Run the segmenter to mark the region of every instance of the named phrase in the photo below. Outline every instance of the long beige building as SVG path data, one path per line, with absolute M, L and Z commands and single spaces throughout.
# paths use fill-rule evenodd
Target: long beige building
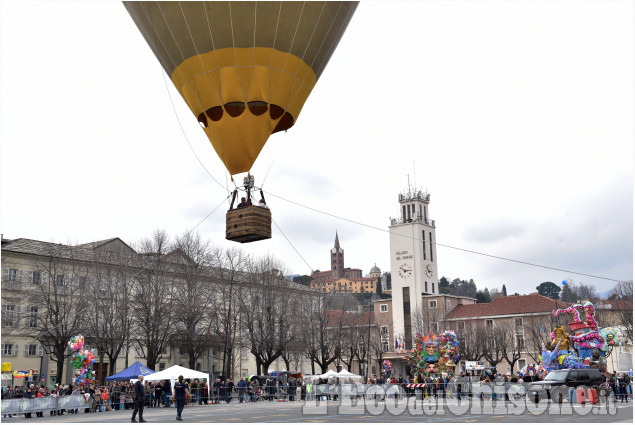
M 113 239 L 74 246 L 26 239 L 2 240 L 2 329 L 1 342 L 2 364 L 10 363 L 9 371 L 2 371 L 2 385 L 21 385 L 30 380 L 52 385 L 71 382 L 74 374 L 69 357 L 65 360 L 63 376 L 58 382 L 58 365 L 51 358 L 52 347 L 42 345 L 43 335 L 73 328 L 84 329 L 91 320 L 107 320 L 86 307 L 120 295 L 109 286 L 110 281 L 125 282 L 144 274 L 144 267 L 138 264 L 150 264 L 156 256 L 138 253 L 119 238 Z M 231 354 L 231 371 L 235 379 L 257 373 L 255 361 L 244 338 L 237 338 L 241 343 L 235 345 Z M 214 375 L 220 375 L 224 356 L 218 339 L 200 354 L 194 365 L 195 369 Z M 123 345 L 113 369 L 113 374 L 121 371 L 138 360 L 145 364 L 146 347 L 135 344 L 132 338 Z M 155 369 L 162 370 L 175 364 L 188 367 L 189 358 L 176 343 L 167 346 L 158 359 Z M 179 265 L 191 260 L 181 252 L 176 250 L 160 258 L 166 263 L 165 274 L 173 284 L 186 278 L 177 271 Z M 307 294 L 316 293 L 303 286 L 280 278 L 287 294 Z M 206 279 L 218 293 L 209 298 L 211 303 L 222 302 L 223 280 Z M 111 368 L 105 355 L 103 362 L 95 361 L 94 369 L 101 382 Z M 304 357 L 295 355 L 292 368 L 305 371 L 311 367 Z M 95 345 L 95 338 L 83 330 L 87 349 L 95 349 L 95 357 L 99 359 L 100 352 Z M 47 304 L 58 309 L 57 313 L 67 315 L 50 327 L 52 308 L 46 308 Z M 12 371 L 30 372 L 30 378 L 13 378 Z M 284 370 L 285 365 L 281 358 L 271 365 L 271 369 Z M 249 288 L 250 282 L 238 280 L 235 288 Z M 237 326 L 239 331 L 245 332 L 244 326 Z M 217 308 L 210 303 L 209 312 Z M 108 321 L 118 318 L 117 313 Z

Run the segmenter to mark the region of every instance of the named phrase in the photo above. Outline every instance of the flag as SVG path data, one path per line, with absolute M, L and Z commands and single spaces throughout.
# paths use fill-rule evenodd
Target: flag
M 15 378 L 24 378 L 31 377 L 32 375 L 31 371 L 21 371 L 17 370 L 13 372 L 14 379 Z
M 12 363 L 10 362 L 4 362 L 6 363 L 2 363 L 1 368 L 1 372 L 11 372 L 12 370 Z

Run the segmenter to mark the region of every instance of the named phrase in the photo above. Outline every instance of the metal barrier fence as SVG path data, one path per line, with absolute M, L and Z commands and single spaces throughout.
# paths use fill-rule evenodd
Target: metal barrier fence
M 11 399 L 6 399 L 1 401 L 1 414 L 19 415 L 27 413 L 50 411 L 65 409 L 65 410 L 87 408 L 91 404 L 81 395 L 70 395 L 72 396 L 52 397 L 42 397 Z

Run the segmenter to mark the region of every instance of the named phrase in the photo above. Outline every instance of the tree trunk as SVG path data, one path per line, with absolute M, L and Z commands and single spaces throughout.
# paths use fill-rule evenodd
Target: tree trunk
M 99 353 L 99 366 L 98 373 L 96 376 L 96 378 L 98 385 L 101 385 L 101 382 L 103 378 L 103 366 L 104 354 L 102 350 L 100 350 Z
M 56 360 L 57 368 L 56 383 L 62 384 L 61 383 L 64 370 L 64 365 L 65 361 L 64 354 L 64 350 L 62 350 L 62 354 L 57 356 L 57 362 Z
M 118 353 L 117 355 L 113 355 L 115 356 L 108 355 L 109 361 L 109 367 L 108 376 L 111 376 L 115 374 L 116 362 L 118 357 Z

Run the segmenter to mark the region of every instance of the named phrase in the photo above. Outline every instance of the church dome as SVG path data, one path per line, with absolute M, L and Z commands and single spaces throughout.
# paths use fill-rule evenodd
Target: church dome
M 370 273 L 377 273 L 381 274 L 381 271 L 376 265 L 374 266 L 370 269 Z

